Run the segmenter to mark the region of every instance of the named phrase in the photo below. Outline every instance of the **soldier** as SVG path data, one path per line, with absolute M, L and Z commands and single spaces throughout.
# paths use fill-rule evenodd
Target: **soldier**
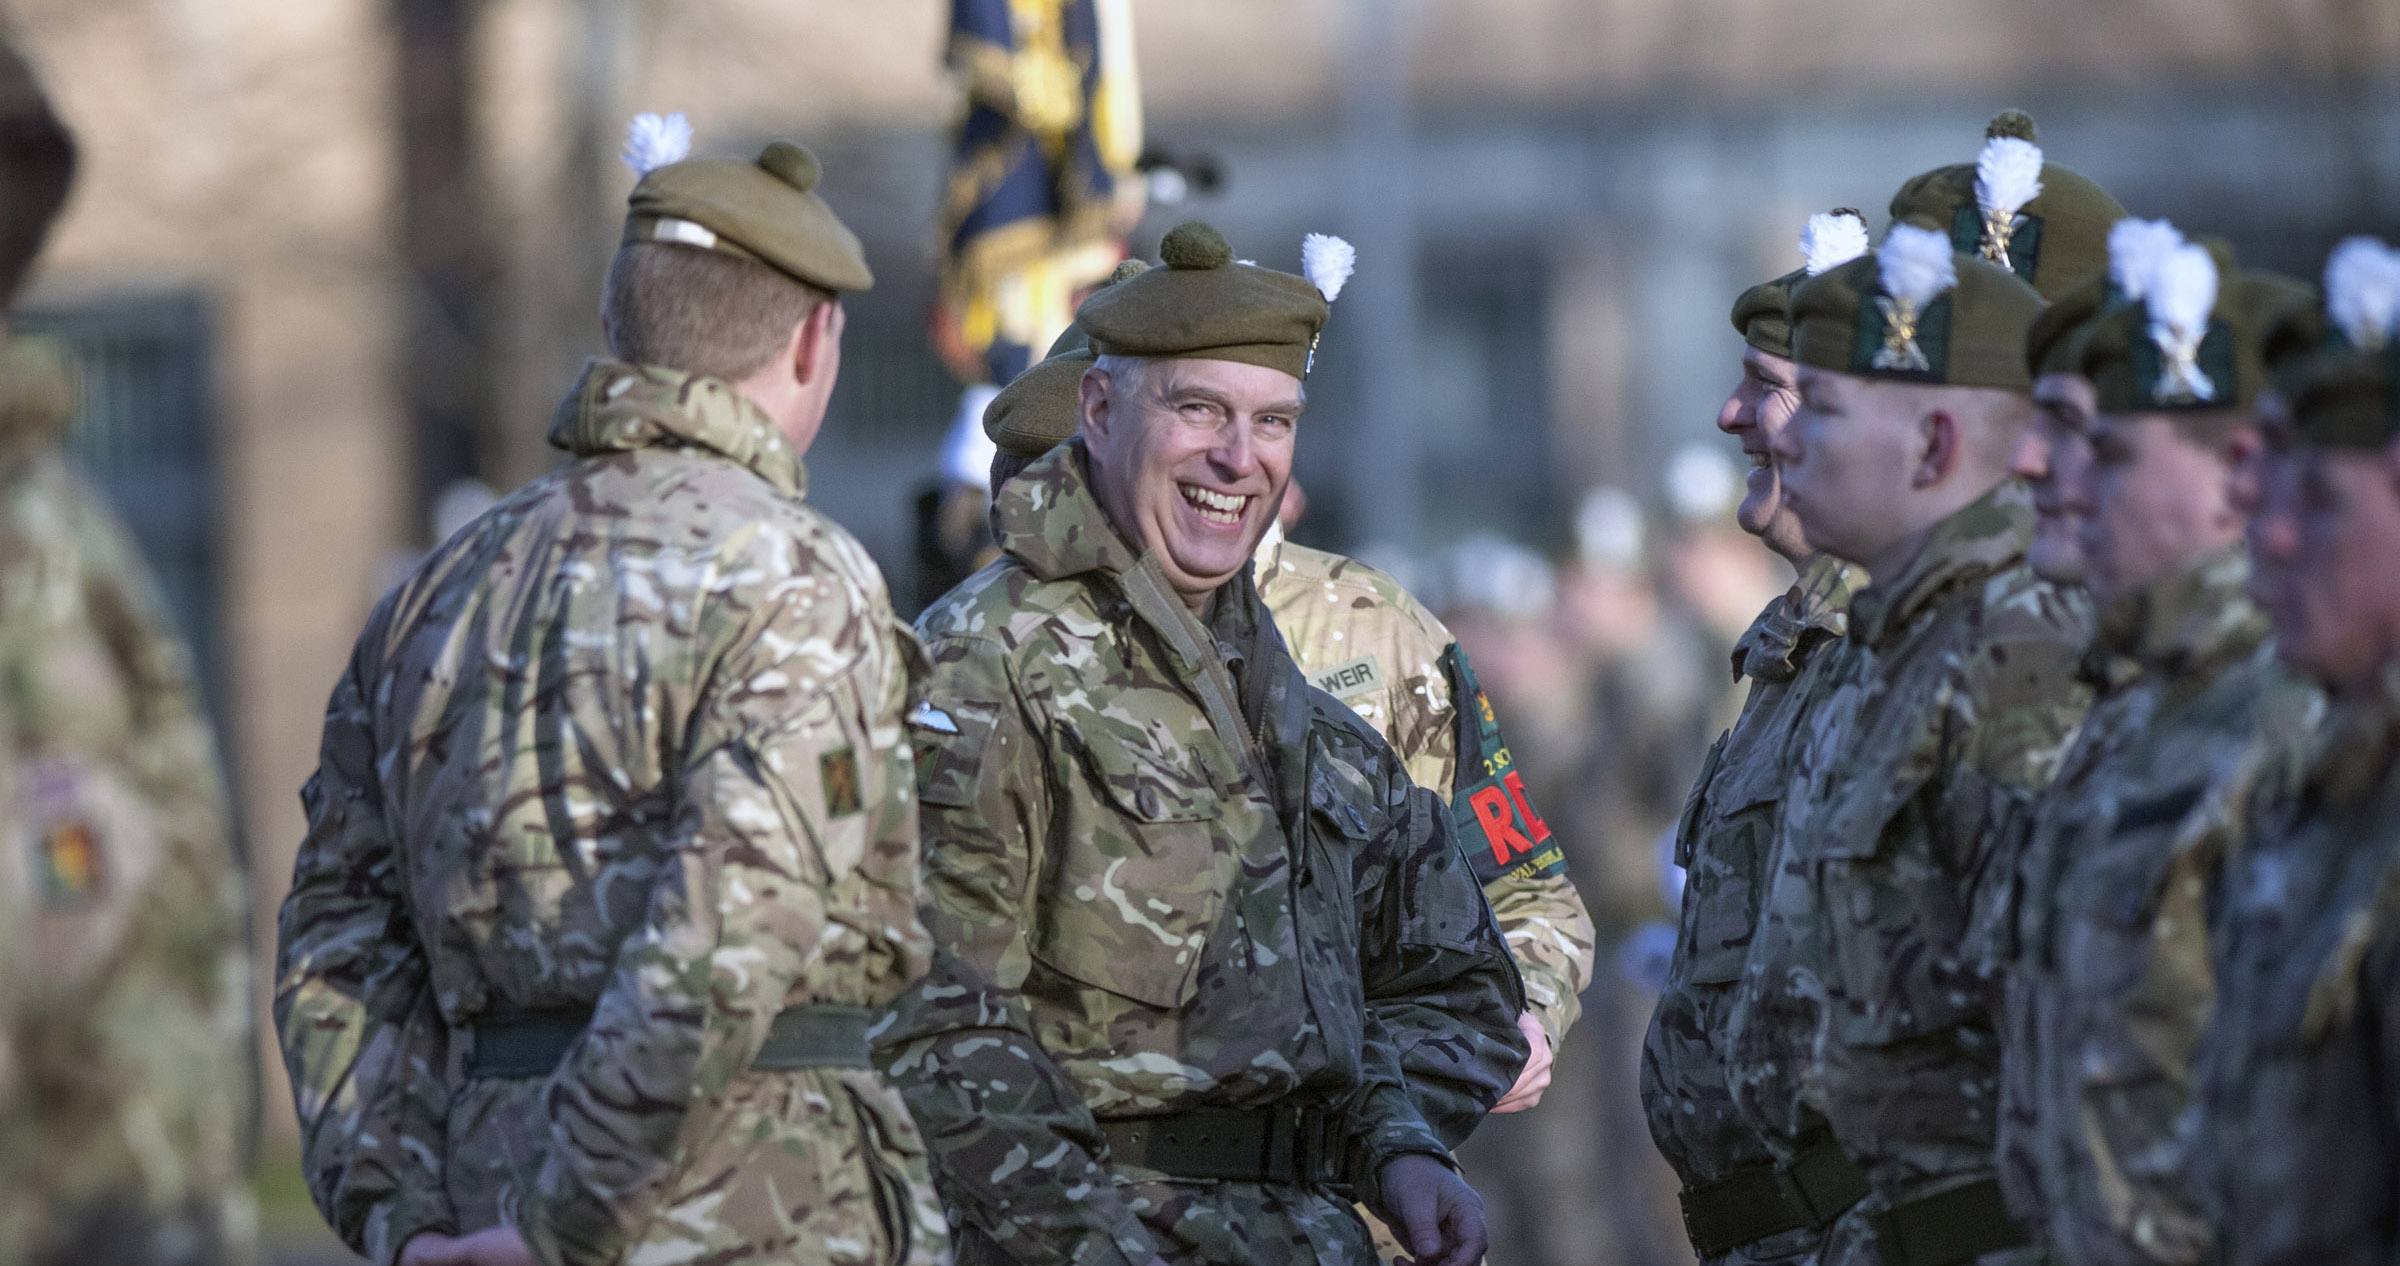
M 1745 341 L 1741 379 L 1719 414 L 1716 425 L 1739 442 L 1752 467 L 1736 522 L 1796 568 L 1798 581 L 1760 614 L 1737 644 L 1731 670 L 1751 683 L 1740 718 L 1710 749 L 1676 830 L 1675 859 L 1686 875 L 1675 952 L 1643 1048 L 1641 1088 L 1653 1140 L 1678 1173 L 1686 1229 L 1697 1252 L 1709 1263 L 1798 1263 L 1812 1260 L 1834 1220 L 1865 1193 L 1866 1184 L 1813 1110 L 1795 1102 L 1773 1115 L 1779 1134 L 1771 1140 L 1736 1111 L 1729 1089 L 1723 1026 L 1774 866 L 1777 808 L 1789 778 L 1789 764 L 1828 649 L 1845 634 L 1850 595 L 1865 582 L 1858 566 L 1811 550 L 1782 488 L 1772 448 L 1799 403 L 1786 305 L 1791 289 L 1866 252 L 1867 230 L 1855 210 L 1812 217 L 1800 240 L 1805 267 L 1744 291 L 1733 304 L 1732 322 Z
M 2308 287 L 2263 273 L 2237 273 L 2202 247 L 2127 220 L 2111 263 L 2123 301 L 2101 305 L 2093 282 L 2079 324 L 2043 323 L 2030 350 L 2036 363 L 2082 378 L 2096 410 L 2088 433 L 2090 487 L 2069 497 L 2090 507 L 2080 551 L 2098 632 L 2082 670 L 2097 699 L 2037 811 L 2019 868 L 2003 1036 L 2002 1176 L 2013 1211 L 2040 1230 L 2050 1254 L 2069 1265 L 2198 1264 L 2212 1248 L 2208 1226 L 2191 1199 L 2173 1129 L 2190 1089 L 2188 1055 L 2211 1009 L 2207 897 L 2254 788 L 2297 752 L 2316 699 L 2276 671 L 2266 616 L 2243 595 L 2250 566 L 2229 476 L 2259 445 L 2253 405 L 2265 374 L 2267 335 L 2315 302 Z
M 282 916 L 276 1013 L 302 1126 L 306 1173 L 319 1208 L 347 1242 L 379 1263 L 707 1261 L 935 1263 L 948 1247 L 915 1125 L 866 1054 L 870 1018 L 925 966 L 910 756 L 901 723 L 917 649 L 892 615 L 883 581 L 856 540 L 803 503 L 802 455 L 822 424 L 839 365 L 843 294 L 873 284 L 858 242 L 815 192 L 820 168 L 807 149 L 778 140 L 754 162 L 690 160 L 645 116 L 628 151 L 638 182 L 602 313 L 615 360 L 592 362 L 554 415 L 549 438 L 574 460 L 514 493 L 441 546 L 375 610 L 328 708 L 321 766 L 303 794 L 310 821 Z
M 2391 1004 L 2400 990 L 2400 702 L 2400 576 L 2390 562 L 2400 551 L 2400 379 L 2393 362 L 2390 272 L 2369 291 L 2328 275 L 2328 310 L 2342 335 L 2277 380 L 2295 421 L 2297 445 L 2270 461 L 2257 566 L 2287 573 L 2264 589 L 2280 658 L 2325 687 L 2331 700 L 2318 748 L 2296 792 L 2263 805 L 2221 879 L 2215 1009 L 2196 1061 L 2194 1188 L 2215 1232 L 2215 1259 L 2229 1266 L 2389 1264 L 2400 1251 L 2400 1027 Z
M 1446 810 L 1357 714 L 1306 684 L 1249 579 L 1249 560 L 1284 494 L 1303 378 L 1346 267 L 1329 266 L 1321 238 L 1309 244 L 1311 281 L 1242 263 L 1207 225 L 1185 224 L 1161 244 L 1165 265 L 1099 292 L 1078 313 L 1098 357 L 1080 379 L 1081 431 L 1002 486 L 994 514 L 1004 556 L 931 608 L 919 622 L 935 664 L 929 701 L 911 717 L 919 741 L 934 963 L 876 1043 L 927 1133 L 966 1263 L 1370 1263 L 1369 1235 L 1338 1184 L 1347 1184 L 1400 1230 L 1418 1259 L 1465 1266 L 1483 1252 L 1481 1205 L 1445 1155 L 1516 1078 L 1528 1050 L 1515 1022 L 1525 1002 Z
M 256 1211 L 246 1184 L 257 1111 L 247 880 L 235 852 L 215 741 L 199 698 L 192 665 L 128 532 L 62 452 L 78 404 L 74 369 L 57 340 L 0 332 L 0 691 L 15 798 L 11 824 L 30 859 L 31 968 L 11 977 L 27 994 L 16 1032 L 36 1162 L 6 1184 L 33 1208 L 32 1263 L 233 1264 L 257 1260 Z M 5 310 L 67 189 L 74 151 L 16 56 L 0 45 L 0 312 Z
M 2009 476 L 2010 455 L 2031 414 L 2024 340 L 2042 297 L 2002 266 L 1956 252 L 1948 235 L 1899 222 L 1875 253 L 1804 282 L 1789 301 L 1801 404 L 1773 447 L 1783 488 L 1812 548 L 1863 565 L 1875 581 L 1851 602 L 1848 633 L 1822 670 L 1784 804 L 1778 865 L 1728 1021 L 1737 1105 L 1746 1113 L 1778 1114 L 1797 1102 L 1820 1113 L 1871 1189 L 1832 1229 L 1820 1261 L 1949 1266 L 2024 1243 L 1993 1182 L 1995 1060 L 1991 982 L 1965 943 L 1977 904 L 1998 887 L 2005 824 L 2047 781 L 2087 702 L 2073 670 L 2089 627 L 2079 603 L 2032 575 L 2023 560 L 2033 527 L 2024 487 Z
M 1575 1020 L 1596 953 L 1591 922 L 1546 822 L 1532 808 L 1496 721 L 1461 651 L 1438 619 L 1390 576 L 1355 560 L 1293 544 L 1282 535 L 1292 500 L 1253 553 L 1255 581 L 1294 660 L 1318 688 L 1348 704 L 1383 735 L 1417 785 L 1436 791 L 1451 807 L 1462 840 L 1523 978 L 1529 1008 L 1517 1021 L 1532 1051 L 1516 1082 L 1491 1110 L 1495 1115 L 1520 1112 L 1538 1104 L 1550 1081 L 1551 1053 Z M 999 449 L 993 493 L 1026 463 L 1072 436 L 1079 422 L 1079 380 L 1092 361 L 1078 330 L 1070 330 L 1048 360 L 1022 374 L 987 414 L 987 431 Z M 1377 1251 L 1388 1256 L 1407 1252 L 1378 1222 Z M 1475 700 L 1475 711 L 1462 715 L 1457 699 Z

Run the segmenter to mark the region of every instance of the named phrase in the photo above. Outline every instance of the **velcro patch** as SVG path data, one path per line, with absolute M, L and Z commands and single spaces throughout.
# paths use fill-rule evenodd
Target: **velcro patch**
M 820 755 L 820 777 L 829 818 L 838 818 L 860 811 L 863 805 L 855 749 L 843 745 Z
M 1375 657 L 1368 655 L 1334 667 L 1312 676 L 1311 685 L 1345 702 L 1352 698 L 1381 689 L 1387 683 Z

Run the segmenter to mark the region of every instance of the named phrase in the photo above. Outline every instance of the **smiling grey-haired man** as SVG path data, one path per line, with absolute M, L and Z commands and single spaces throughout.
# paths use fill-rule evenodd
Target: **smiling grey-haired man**
M 1445 1153 L 1509 1087 L 1526 1055 L 1522 990 L 1444 805 L 1411 782 L 1384 740 L 1345 706 L 1309 686 L 1283 646 L 1247 566 L 1283 495 L 1314 340 L 1330 312 L 1319 285 L 1234 260 L 1214 230 L 1189 224 L 1168 235 L 1160 267 L 1100 292 L 1078 314 L 1099 358 L 1081 381 L 1082 430 L 1006 483 L 993 511 L 1003 557 L 945 596 L 919 622 L 935 665 L 927 702 L 914 713 L 934 963 L 877 1043 L 927 1137 L 964 1263 L 1369 1263 L 1376 1260 L 1350 1192 L 1381 1209 L 1423 1261 L 1465 1266 L 1483 1253 L 1481 1206 Z

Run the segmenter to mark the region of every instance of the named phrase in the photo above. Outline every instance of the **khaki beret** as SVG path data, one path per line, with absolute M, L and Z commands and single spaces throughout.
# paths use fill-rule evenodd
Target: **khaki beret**
M 2108 229 L 2127 214 L 2123 206 L 2096 183 L 2069 168 L 2042 160 L 2039 166 L 2040 193 L 2022 204 L 2003 225 L 1987 214 L 1977 195 L 1979 163 L 1947 165 L 1914 177 L 1901 187 L 1889 207 L 1892 222 L 1909 222 L 1949 233 L 1958 249 L 2005 265 L 2047 299 L 2055 300 L 2108 271 Z M 2013 109 L 1996 116 L 1986 128 L 1987 151 L 1995 141 L 2033 142 L 2038 134 L 2031 118 Z
M 1001 452 L 1025 458 L 1037 457 L 1077 433 L 1080 423 L 1080 385 L 1086 371 L 1096 363 L 1089 350 L 1075 349 L 1051 356 L 1020 373 L 985 408 L 984 431 Z
M 2220 261 L 2222 279 L 2202 337 L 2190 365 L 2207 382 L 2208 398 L 2175 391 L 2169 356 L 2154 333 L 2148 304 L 2118 300 L 2094 314 L 2077 343 L 2077 370 L 2093 382 L 2098 410 L 2109 414 L 2247 408 L 2270 379 L 2268 339 L 2286 329 L 2289 314 L 2316 307 L 2315 289 L 2299 281 L 2262 271 L 2233 271 L 2229 252 Z
M 1162 265 L 1102 290 L 1085 301 L 1075 317 L 1095 355 L 1226 360 L 1272 368 L 1304 380 L 1312 366 L 1315 343 L 1330 314 L 1330 305 L 1317 286 L 1302 277 L 1234 260 L 1231 248 L 1215 229 L 1195 220 L 1176 227 L 1160 244 Z
M 780 140 L 768 144 L 754 163 L 717 159 L 686 160 L 659 167 L 643 176 L 631 194 L 623 242 L 654 241 L 686 245 L 756 260 L 807 284 L 837 292 L 866 291 L 874 284 L 860 242 L 816 192 L 822 173 L 816 157 L 802 145 Z
M 2287 364 L 2276 376 L 2276 389 L 2289 400 L 2296 437 L 2301 444 L 2331 448 L 2381 450 L 2400 435 L 2400 392 L 2394 389 L 2400 378 L 2400 344 L 2390 344 L 2373 351 L 2362 351 L 2337 338 Z
M 1895 225 L 1883 248 L 1806 281 L 1793 295 L 1789 306 L 1794 360 L 1817 368 L 1877 378 L 1941 385 L 2027 391 L 2032 383 L 2026 360 L 2027 335 L 2044 305 L 2040 295 L 2011 272 L 1964 252 L 1947 255 L 1956 277 L 1923 302 L 1905 303 L 1892 292 L 1899 286 L 1885 277 L 1885 263 L 1901 234 L 1922 234 L 1921 242 L 1932 242 L 1932 231 Z
M 1788 305 L 1791 291 L 1809 278 L 1804 268 L 1751 287 L 1736 298 L 1731 314 L 1732 324 L 1748 344 L 1763 352 L 1786 359 L 1793 357 Z
M 2116 297 L 2107 278 L 2096 278 L 2067 292 L 2043 310 L 2029 329 L 2026 356 L 2029 371 L 2034 377 L 2055 373 L 2080 374 L 2083 339 L 2088 336 L 2095 317 Z

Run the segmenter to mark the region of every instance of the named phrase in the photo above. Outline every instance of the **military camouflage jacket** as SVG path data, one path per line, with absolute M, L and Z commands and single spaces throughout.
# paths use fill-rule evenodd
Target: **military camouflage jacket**
M 1462 840 L 1522 974 L 1529 1002 L 1555 1050 L 1580 1013 L 1580 993 L 1589 984 L 1597 948 L 1593 923 L 1567 872 L 1563 850 L 1529 799 L 1489 705 L 1448 628 L 1389 575 L 1355 560 L 1291 543 L 1272 530 L 1255 558 L 1257 585 L 1295 662 L 1312 683 L 1353 708 L 1389 740 L 1413 781 L 1450 801 Z M 1457 700 L 1472 699 L 1475 710 L 1462 715 Z M 1462 743 L 1471 757 L 1461 765 Z
M 1997 1062 L 1994 985 L 1987 962 L 1966 943 L 1980 906 L 2007 887 L 2009 822 L 2051 778 L 2089 699 L 2075 672 L 2090 626 L 2080 602 L 2036 579 L 2023 561 L 2033 522 L 2025 488 L 2012 480 L 1937 525 L 1903 574 L 1876 582 L 1852 601 L 1849 637 L 1834 648 L 1784 804 L 1778 867 L 1729 1022 L 1736 1101 L 1770 1142 L 1794 1137 L 1793 1103 L 1815 1107 L 1876 1189 L 1859 1216 L 1937 1188 L 1993 1175 Z
M 1526 1052 L 1514 1020 L 1523 1003 L 1505 947 L 1438 799 L 1411 784 L 1389 746 L 1352 711 L 1305 684 L 1244 573 L 1197 619 L 1168 586 L 1155 558 L 1137 554 L 1111 527 L 1089 487 L 1084 446 L 1070 441 L 1007 483 L 994 510 L 1003 557 L 949 593 L 919 619 L 934 665 L 927 707 L 916 715 L 934 964 L 877 1043 L 936 1151 L 936 1177 L 959 1222 L 1020 1263 L 1053 1264 L 1366 1260 L 1366 1230 L 1337 1193 L 1240 1183 L 1171 1183 L 1106 1153 L 1095 1121 L 1203 1109 L 1325 1104 L 1346 1116 L 1345 1172 L 1371 1195 L 1380 1166 L 1402 1152 L 1443 1153 L 1513 1081 Z
M 1688 1187 L 1790 1155 L 1805 1139 L 1789 1134 L 1773 1147 L 1733 1108 L 1723 1030 L 1773 869 L 1778 807 L 1789 780 L 1791 762 L 1820 691 L 1827 651 L 1846 633 L 1848 606 L 1864 572 L 1829 556 L 1812 560 L 1789 592 L 1771 602 L 1736 645 L 1732 670 L 1752 683 L 1739 720 L 1711 747 L 1677 828 L 1675 861 L 1686 871 L 1677 941 L 1666 982 L 1644 1044 L 1641 1089 L 1653 1140 Z M 1811 1135 L 1823 1130 L 1814 1113 L 1795 1102 L 1763 1116 Z
M 2225 871 L 2218 915 L 2217 1004 L 2198 1055 L 2193 1180 L 2227 1266 L 2389 1266 L 2400 1257 L 2400 884 L 2400 667 L 2387 667 L 2379 692 L 2333 705 L 2315 762 L 2298 794 L 2268 803 Z
M 77 394 L 63 347 L 30 337 L 0 347 L 0 712 L 10 723 L 5 750 L 15 794 L 10 857 L 28 861 L 32 968 L 9 983 L 28 992 L 17 1041 L 39 1163 L 5 1183 L 48 1215 L 44 1238 L 92 1259 L 154 1251 L 147 1240 L 181 1241 L 214 1260 L 255 1259 L 245 1146 L 256 1118 L 247 878 L 235 852 L 216 748 L 190 663 L 146 564 L 102 497 L 73 470 L 61 448 Z
M 933 1262 L 946 1248 L 919 1142 L 898 1095 L 867 1069 L 749 1070 L 776 1012 L 801 1003 L 883 1004 L 923 969 L 929 945 L 917 917 L 916 821 L 909 751 L 901 727 L 914 641 L 893 619 L 879 574 L 853 538 L 803 504 L 799 457 L 757 408 L 717 380 L 596 362 L 559 411 L 550 438 L 576 460 L 520 490 L 441 546 L 375 610 L 327 710 L 320 768 L 303 793 L 309 824 L 281 918 L 276 1015 L 302 1127 L 306 1173 L 321 1211 L 351 1245 L 387 1263 L 413 1232 L 515 1224 L 544 1263 L 758 1259 Z M 550 1078 L 467 1078 L 469 1026 L 522 1012 L 591 1018 Z
M 2068 1263 L 2197 1263 L 2211 1237 L 2189 1194 L 2174 1129 L 2190 1090 L 2189 1055 L 2212 1006 L 2206 900 L 2227 849 L 2241 831 L 2250 791 L 2296 753 L 2316 704 L 2313 690 L 2292 682 L 2275 665 L 2266 618 L 2246 597 L 2247 552 L 2237 548 L 2209 557 L 2104 611 L 2085 674 L 2100 694 L 2036 813 L 2019 868 L 2014 935 L 2004 949 L 2007 980 L 2001 1131 L 2002 1176 L 2012 1205 Z

